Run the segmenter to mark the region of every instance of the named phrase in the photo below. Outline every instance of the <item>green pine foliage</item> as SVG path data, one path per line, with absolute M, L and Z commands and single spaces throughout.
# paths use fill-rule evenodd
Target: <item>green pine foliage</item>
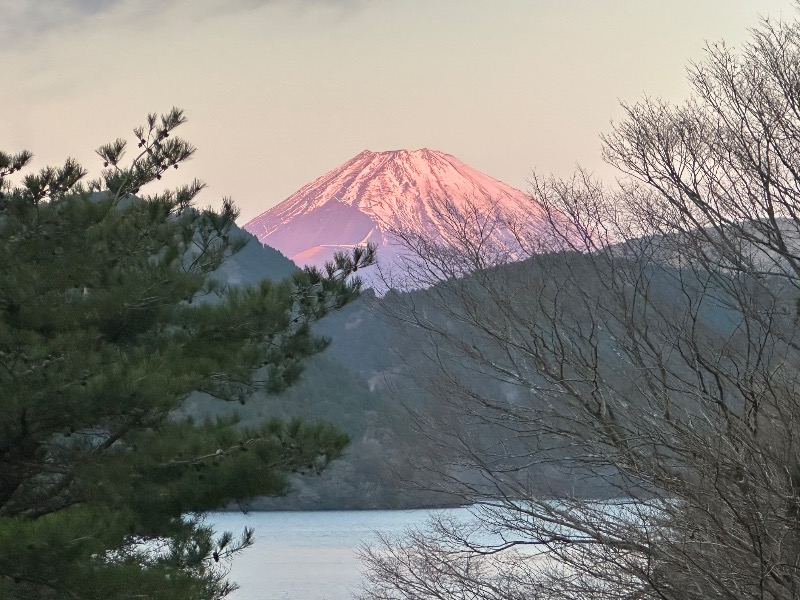
M 279 392 L 298 378 L 304 357 L 325 346 L 309 333 L 309 322 L 358 293 L 358 282 L 349 281 L 352 272 L 374 260 L 372 251 L 340 260 L 344 268 L 326 275 L 307 269 L 292 280 L 233 290 L 222 289 L 206 277 L 241 246 L 228 239 L 237 211 L 228 199 L 220 212 L 193 209 L 192 202 L 204 185 L 199 182 L 147 197 L 140 190 L 190 158 L 195 149 L 172 132 L 186 120 L 179 109 L 160 117 L 149 115 L 146 126 L 133 130 L 138 144 L 134 158 L 126 162 L 126 142 L 120 139 L 97 150 L 106 167 L 98 179 L 84 184 L 86 171 L 71 158 L 60 168 L 45 168 L 37 174 L 17 175 L 30 161 L 31 153 L 0 154 L 0 598 L 220 598 L 233 588 L 226 578 L 225 560 L 252 542 L 250 530 L 237 540 L 229 534 L 217 536 L 195 515 L 258 495 L 284 494 L 288 472 L 318 472 L 343 451 L 349 437 L 327 425 L 274 420 L 247 430 L 233 420 L 194 422 L 175 418 L 176 410 L 191 391 L 202 390 L 224 401 L 244 402 L 257 386 Z

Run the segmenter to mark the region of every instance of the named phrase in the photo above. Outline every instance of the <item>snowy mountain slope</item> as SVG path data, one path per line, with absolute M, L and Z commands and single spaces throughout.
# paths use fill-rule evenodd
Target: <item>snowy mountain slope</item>
M 454 232 L 453 214 L 466 213 L 498 214 L 528 221 L 542 218 L 542 209 L 524 193 L 472 168 L 453 156 L 436 150 L 422 149 L 414 151 L 402 150 L 382 152 L 365 151 L 303 187 L 281 203 L 246 223 L 243 227 L 262 242 L 276 248 L 300 265 L 310 264 L 321 266 L 335 251 L 370 242 L 377 244 L 379 261 L 383 267 L 390 265 L 402 251 L 395 232 L 402 231 L 440 241 L 447 240 Z M 492 234 L 500 238 L 510 238 L 510 232 L 498 230 Z

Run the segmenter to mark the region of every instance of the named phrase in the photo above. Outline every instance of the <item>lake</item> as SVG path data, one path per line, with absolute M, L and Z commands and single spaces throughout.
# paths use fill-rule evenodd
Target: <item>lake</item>
M 238 555 L 232 563 L 230 578 L 241 586 L 229 597 L 234 600 L 347 600 L 360 583 L 360 564 L 355 554 L 361 544 L 373 540 L 376 531 L 388 534 L 400 534 L 408 527 L 425 523 L 431 511 L 424 510 L 384 511 L 365 511 L 252 512 L 247 514 L 232 512 L 209 513 L 207 520 L 218 531 L 229 530 L 236 536 L 246 527 L 254 527 L 256 540 L 255 545 Z M 469 519 L 468 509 L 446 509 L 446 512 Z

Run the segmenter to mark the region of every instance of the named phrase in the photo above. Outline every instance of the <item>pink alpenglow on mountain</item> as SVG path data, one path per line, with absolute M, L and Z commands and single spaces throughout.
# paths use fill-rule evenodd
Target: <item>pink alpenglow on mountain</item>
M 462 246 L 464 236 L 484 235 L 484 243 L 495 248 L 511 248 L 520 241 L 518 225 L 526 224 L 525 230 L 530 231 L 531 221 L 544 221 L 542 208 L 526 194 L 470 167 L 451 155 L 429 149 L 377 152 L 365 151 L 300 189 L 281 203 L 246 223 L 243 227 L 264 243 L 279 250 L 300 266 L 307 265 L 323 266 L 337 251 L 372 242 L 378 246 L 378 260 L 382 273 L 397 272 L 399 259 L 409 254 L 405 245 L 426 240 L 437 244 Z M 522 258 L 508 255 L 508 259 Z

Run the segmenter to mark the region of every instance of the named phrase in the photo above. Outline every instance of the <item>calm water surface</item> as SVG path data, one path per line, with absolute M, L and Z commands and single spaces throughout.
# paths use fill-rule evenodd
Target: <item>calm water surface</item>
M 235 600 L 343 600 L 351 597 L 361 581 L 360 566 L 355 553 L 362 543 L 374 540 L 376 531 L 388 534 L 401 534 L 407 527 L 424 524 L 431 512 L 424 510 L 402 511 L 328 511 L 292 512 L 210 513 L 207 518 L 217 531 L 228 530 L 237 535 L 247 526 L 255 529 L 256 543 L 233 560 L 230 576 L 241 588 L 229 597 Z M 453 509 L 446 512 L 468 519 L 468 509 Z

